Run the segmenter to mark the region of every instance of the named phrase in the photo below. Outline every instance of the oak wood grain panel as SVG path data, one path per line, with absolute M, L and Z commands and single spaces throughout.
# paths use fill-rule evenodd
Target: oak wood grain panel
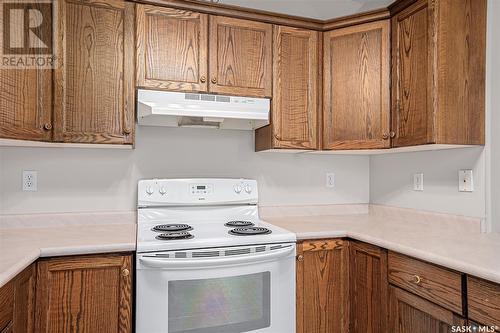
M 92 256 L 65 257 L 42 260 L 38 263 L 36 307 L 36 331 L 49 333 L 66 332 L 131 332 L 131 310 L 132 302 L 131 287 L 132 257 L 128 255 L 98 255 Z M 130 274 L 123 274 L 125 269 Z
M 489 326 L 494 325 L 500 327 L 500 285 L 477 278 L 468 276 L 467 281 L 468 311 L 469 318 Z
M 134 4 L 118 0 L 107 1 L 93 0 L 86 1 L 78 0 L 63 0 L 57 2 L 58 6 L 57 23 L 58 27 L 56 55 L 61 61 L 54 74 L 55 86 L 55 101 L 54 105 L 55 119 L 54 135 L 56 141 L 87 143 L 133 143 L 134 133 Z
M 14 280 L 15 285 L 14 300 L 14 306 L 13 323 L 12 328 L 13 332 L 34 332 L 35 298 L 36 270 L 36 265 L 32 264 L 16 276 Z
M 274 26 L 273 79 L 272 122 L 274 128 L 273 143 L 273 148 L 317 149 L 318 145 L 317 127 L 318 99 L 318 33 L 314 31 L 300 29 L 281 26 Z
M 388 148 L 390 144 L 389 136 L 390 116 L 390 93 L 389 89 L 390 71 L 390 22 L 385 20 L 331 31 L 324 33 L 323 118 L 323 149 L 351 149 Z
M 389 286 L 389 301 L 390 305 L 389 318 L 389 328 L 388 332 L 395 333 L 447 333 L 451 332 L 452 327 L 457 325 L 461 326 L 465 325 L 465 320 L 452 312 L 415 295 L 395 287 Z
M 0 73 L 0 138 L 6 138 L 26 140 L 46 141 L 50 141 L 52 137 L 52 75 L 50 69 L 19 68 L 15 69 L 7 68 L 1 68 Z M 28 6 L 33 9 L 41 10 L 43 17 L 51 17 L 51 13 L 49 7 L 45 6 L 39 6 L 35 3 L 24 4 L 17 2 L 15 8 L 22 9 Z M 44 42 L 48 36 L 52 34 L 51 24 L 43 25 L 35 32 Z
M 440 0 L 438 4 L 438 80 L 437 89 L 438 93 L 437 132 L 437 142 L 449 144 L 484 144 L 485 136 L 485 74 L 486 30 L 486 0 Z
M 393 85 L 392 92 L 393 113 L 392 118 L 392 129 L 395 133 L 395 138 L 391 141 L 394 147 L 408 146 L 431 143 L 435 143 L 435 77 L 436 55 L 435 38 L 434 1 L 419 0 L 392 18 L 392 42 L 393 66 L 392 81 Z
M 350 285 L 350 295 L 349 299 L 350 311 L 350 328 L 349 332 L 370 333 L 387 333 L 388 297 L 387 258 L 387 251 L 372 245 L 355 241 L 350 241 Z
M 5 329 L 7 326 L 12 325 L 13 320 L 14 298 L 14 281 L 10 281 L 0 288 L 0 331 Z
M 393 252 L 389 252 L 388 259 L 388 274 L 390 283 L 420 296 L 457 313 L 462 314 L 462 277 L 460 273 L 452 271 L 415 259 L 399 254 Z
M 199 91 L 206 92 L 208 88 L 208 60 L 207 56 L 208 50 L 208 15 L 182 10 L 145 5 L 137 5 L 136 18 L 137 66 L 136 72 L 137 76 L 137 86 L 177 91 Z
M 307 241 L 303 242 L 303 288 L 302 292 L 303 302 L 303 333 L 315 333 L 348 332 L 348 327 L 349 309 L 347 305 L 348 293 L 348 242 L 343 240 L 325 241 Z
M 262 97 L 270 97 L 272 92 L 272 25 L 263 23 L 217 16 L 210 16 L 209 61 L 210 81 L 209 88 L 210 92 L 226 94 Z

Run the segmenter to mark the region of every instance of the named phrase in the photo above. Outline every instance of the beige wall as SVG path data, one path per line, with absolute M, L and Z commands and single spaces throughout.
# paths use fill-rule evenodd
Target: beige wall
M 136 203 L 136 187 L 138 179 L 158 177 L 241 177 L 255 178 L 259 181 L 261 204 L 270 205 L 353 203 L 369 203 L 369 158 L 365 156 L 352 157 L 303 154 L 267 153 L 254 153 L 253 132 L 205 129 L 138 127 L 136 150 L 127 151 L 91 149 L 0 148 L 0 203 L 3 214 L 46 212 L 61 212 L 134 210 Z M 21 192 L 22 170 L 38 170 L 38 192 Z M 337 187 L 333 190 L 325 188 L 326 172 L 335 172 Z

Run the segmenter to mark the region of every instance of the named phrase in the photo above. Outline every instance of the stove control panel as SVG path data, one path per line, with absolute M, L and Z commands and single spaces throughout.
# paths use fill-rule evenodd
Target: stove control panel
M 205 178 L 199 178 L 195 179 L 159 179 L 141 180 L 138 184 L 138 207 L 168 206 L 201 205 L 251 204 L 257 204 L 258 199 L 257 184 L 256 180 L 244 179 L 227 179 Z
M 194 195 L 203 195 L 212 194 L 213 192 L 213 184 L 209 184 L 203 183 L 204 184 L 198 183 L 194 184 L 190 184 L 190 193 Z

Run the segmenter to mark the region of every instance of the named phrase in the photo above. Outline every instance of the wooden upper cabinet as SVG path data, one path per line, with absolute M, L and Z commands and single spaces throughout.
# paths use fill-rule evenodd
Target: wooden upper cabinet
M 38 264 L 36 295 L 36 332 L 44 333 L 75 332 L 125 333 L 132 331 L 132 255 L 97 255 L 95 256 L 86 256 L 64 257 L 40 260 Z
M 393 146 L 409 146 L 435 142 L 433 106 L 434 94 L 433 68 L 434 64 L 433 53 L 435 41 L 433 37 L 435 27 L 433 17 L 435 8 L 426 0 L 421 0 L 392 18 L 393 66 L 393 106 L 395 111 L 392 118 L 392 127 L 396 135 L 393 141 Z
M 350 333 L 384 333 L 388 332 L 387 326 L 388 304 L 387 254 L 387 251 L 372 245 L 355 241 L 350 241 L 350 272 L 349 276 L 350 280 L 349 286 L 350 292 L 349 302 L 350 304 Z
M 137 5 L 136 15 L 137 61 L 136 67 L 137 81 L 137 86 L 141 87 L 179 91 L 199 91 L 206 92 L 208 87 L 207 83 L 208 45 L 208 15 L 182 10 L 146 5 Z
M 6 138 L 27 140 L 50 141 L 52 137 L 52 74 L 51 69 L 19 68 L 1 68 L 0 73 L 0 138 Z M 52 35 L 52 27 L 49 19 L 47 24 L 42 24 L 36 31 L 37 37 L 44 41 L 50 40 Z M 38 5 L 34 2 L 23 5 L 40 10 L 44 17 L 49 17 L 53 14 L 49 11 L 50 6 Z M 42 49 L 36 52 L 37 55 L 42 55 L 48 50 Z M 22 9 L 23 3 L 17 2 L 16 7 Z M 31 50 L 26 50 L 25 54 L 30 54 Z M 52 49 L 47 51 L 52 54 Z
M 120 144 L 133 142 L 134 132 L 134 33 L 134 4 L 118 0 L 105 1 L 95 0 L 62 0 L 58 2 L 56 56 L 61 61 L 54 74 L 55 93 L 54 112 L 55 118 L 54 137 L 56 141 L 88 143 L 109 143 Z
M 389 321 L 390 326 L 388 332 L 395 333 L 440 333 L 451 332 L 452 326 L 461 326 L 465 325 L 465 320 L 461 317 L 446 309 L 425 300 L 415 295 L 395 287 L 389 286 L 389 300 L 390 304 Z
M 209 62 L 210 78 L 210 92 L 225 94 L 261 97 L 270 97 L 272 89 L 272 58 L 272 25 L 264 23 L 218 16 L 210 16 Z
M 385 20 L 331 31 L 324 33 L 323 82 L 323 149 L 352 149 L 385 148 L 390 147 L 390 57 L 390 24 L 389 20 Z
M 427 0 L 419 0 L 395 15 L 392 19 L 392 37 L 393 63 L 392 80 L 393 84 L 392 97 L 393 112 L 392 127 L 395 134 L 392 146 L 407 146 L 432 143 L 445 144 L 484 144 L 485 98 L 486 0 L 445 0 L 441 1 Z
M 282 26 L 274 26 L 273 66 L 273 83 L 272 118 L 274 148 L 293 148 L 314 149 L 318 148 L 317 126 L 318 110 L 318 32 Z
M 320 240 L 304 241 L 298 245 L 297 280 L 297 333 L 315 333 L 348 332 L 348 313 L 348 261 L 349 253 L 347 241 L 338 239 Z

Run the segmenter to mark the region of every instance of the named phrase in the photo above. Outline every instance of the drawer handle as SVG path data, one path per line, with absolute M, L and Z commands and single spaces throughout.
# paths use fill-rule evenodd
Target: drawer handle
M 297 261 L 301 262 L 305 260 L 304 259 L 303 255 L 298 255 L 297 257 Z
M 211 82 L 214 84 L 218 83 L 217 82 L 217 78 L 216 77 L 212 77 Z
M 43 127 L 45 130 L 51 130 L 52 128 L 52 124 L 50 123 L 45 123 Z
M 130 272 L 128 269 L 123 269 L 122 272 L 122 276 L 125 277 L 129 276 Z
M 205 83 L 206 81 L 206 77 L 205 76 L 201 76 L 200 81 L 201 83 Z
M 421 283 L 421 277 L 417 275 L 414 275 L 413 278 L 413 282 L 418 285 L 419 284 Z

